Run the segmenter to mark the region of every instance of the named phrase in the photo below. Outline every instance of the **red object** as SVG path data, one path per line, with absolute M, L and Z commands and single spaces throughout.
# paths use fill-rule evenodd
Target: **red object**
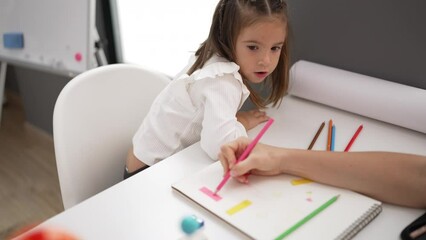
M 11 239 L 15 239 L 17 237 L 16 239 L 20 240 L 78 240 L 78 238 L 73 235 L 72 235 L 65 231 L 58 229 L 54 229 L 50 228 L 46 229 L 28 230 L 29 227 L 23 229 L 12 236 L 11 235 Z
M 362 129 L 363 129 L 363 125 L 360 125 L 355 133 L 346 147 L 344 151 L 347 152 L 348 152 L 353 143 L 358 136 Z
M 79 62 L 82 60 L 82 54 L 80 53 L 76 53 L 75 55 L 75 59 L 78 63 Z

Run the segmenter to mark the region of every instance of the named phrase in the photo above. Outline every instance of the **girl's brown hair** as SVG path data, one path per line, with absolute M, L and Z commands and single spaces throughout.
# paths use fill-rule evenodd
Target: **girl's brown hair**
M 278 64 L 276 68 L 267 79 L 263 82 L 263 86 L 271 93 L 265 100 L 257 93 L 243 77 L 243 80 L 250 92 L 250 98 L 257 107 L 262 108 L 271 103 L 275 106 L 280 103 L 288 88 L 289 56 L 288 35 L 289 33 L 288 28 L 287 4 L 282 0 L 220 0 L 215 10 L 208 38 L 204 41 L 196 52 L 197 59 L 188 72 L 189 75 L 198 69 L 202 68 L 207 61 L 215 54 L 225 58 L 235 63 L 235 42 L 241 30 L 242 29 L 266 18 L 276 18 L 280 19 L 285 23 L 286 31 L 286 38 L 280 55 Z

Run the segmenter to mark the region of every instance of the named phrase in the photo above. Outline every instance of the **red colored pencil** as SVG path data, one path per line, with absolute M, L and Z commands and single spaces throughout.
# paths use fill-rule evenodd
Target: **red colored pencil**
M 363 128 L 363 125 L 360 125 L 355 133 L 349 142 L 344 151 L 347 152 L 348 152 L 353 143 L 356 139 Z

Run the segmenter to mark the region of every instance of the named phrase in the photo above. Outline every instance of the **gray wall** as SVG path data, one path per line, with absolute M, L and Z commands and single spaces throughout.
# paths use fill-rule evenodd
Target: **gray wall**
M 53 113 L 54 105 L 59 94 L 63 87 L 69 82 L 70 78 L 27 68 L 16 66 L 8 65 L 6 79 L 5 88 L 10 91 L 14 92 L 22 98 L 23 107 L 26 121 L 51 135 L 53 134 Z M 3 107 L 6 108 L 7 104 Z
M 426 0 L 411 0 L 407 1 L 393 0 L 288 0 L 290 19 L 293 30 L 293 39 L 292 58 L 293 62 L 302 59 L 367 75 L 420 88 L 426 89 Z
M 59 94 L 62 89 L 70 79 L 67 77 L 55 75 L 35 70 L 23 68 L 15 68 L 15 73 L 18 80 L 19 91 L 24 104 L 25 116 L 26 120 L 33 125 L 51 134 L 53 133 L 53 128 L 52 121 L 54 105 Z

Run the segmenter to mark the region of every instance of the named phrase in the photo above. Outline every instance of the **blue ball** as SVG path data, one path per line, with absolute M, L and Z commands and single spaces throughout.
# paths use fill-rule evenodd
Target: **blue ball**
M 195 232 L 199 229 L 203 227 L 204 223 L 205 222 L 201 219 L 200 219 L 193 215 L 191 215 L 183 218 L 181 224 L 182 231 L 189 235 L 194 233 Z

